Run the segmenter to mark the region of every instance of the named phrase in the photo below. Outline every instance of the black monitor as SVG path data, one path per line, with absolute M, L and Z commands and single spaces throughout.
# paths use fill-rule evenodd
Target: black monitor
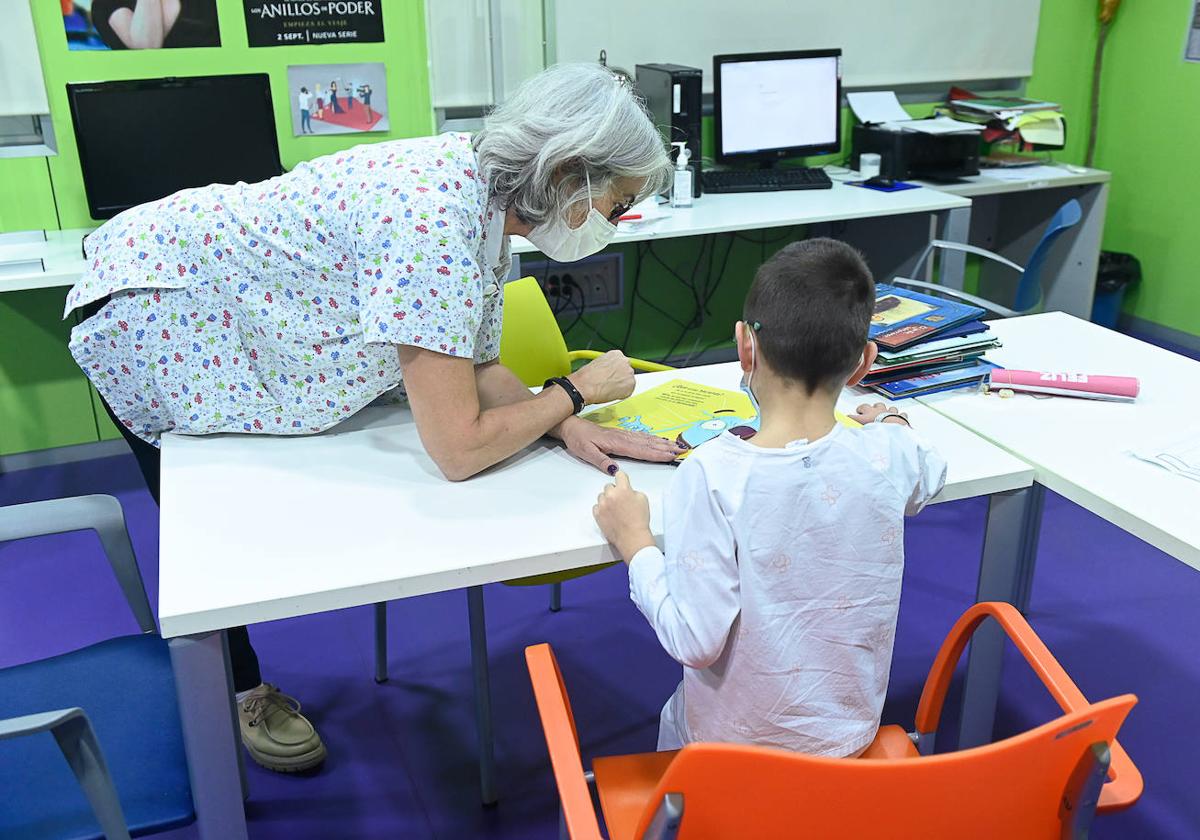
M 89 211 L 94 219 L 107 219 L 128 208 L 169 195 L 181 189 L 217 183 L 256 182 L 282 174 L 268 75 L 245 74 L 68 84 L 67 89 Z
M 765 167 L 783 158 L 837 153 L 841 142 L 841 49 L 770 52 L 714 56 L 714 94 L 716 159 L 719 163 L 756 162 Z

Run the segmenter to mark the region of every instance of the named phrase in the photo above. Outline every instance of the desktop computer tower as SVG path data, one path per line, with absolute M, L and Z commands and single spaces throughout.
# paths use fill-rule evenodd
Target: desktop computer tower
M 701 195 L 701 174 L 702 166 L 701 145 L 702 69 L 673 64 L 638 64 L 635 69 L 637 86 L 655 123 L 663 134 L 667 142 L 686 142 L 690 157 L 689 165 L 693 173 L 693 198 Z

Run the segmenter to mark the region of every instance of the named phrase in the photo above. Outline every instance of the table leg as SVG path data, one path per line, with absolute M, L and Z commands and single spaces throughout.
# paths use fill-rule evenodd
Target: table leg
M 962 207 L 939 212 L 940 239 L 960 243 L 967 243 L 969 239 L 971 207 Z M 941 253 L 940 258 L 941 274 L 938 282 L 948 288 L 959 290 L 963 290 L 965 277 L 966 253 L 946 250 Z M 926 264 L 927 277 L 915 278 L 933 282 L 932 269 L 934 260 L 930 258 Z
M 201 840 L 244 840 L 248 837 L 243 800 L 244 771 L 241 765 L 240 746 L 235 713 L 227 643 L 224 630 L 199 635 L 173 638 L 168 641 L 174 674 L 198 830 Z
M 377 684 L 387 682 L 389 678 L 388 665 L 387 621 L 386 602 L 374 603 L 375 656 L 375 674 L 374 679 Z
M 475 698 L 481 792 L 482 802 L 486 805 L 496 804 L 494 745 L 483 593 L 482 586 L 474 586 L 467 589 L 471 648 L 471 653 Z
M 1036 542 L 1035 509 L 1040 510 L 1040 493 L 1032 487 L 991 496 L 975 601 L 1002 601 L 1018 605 L 1025 578 L 1030 546 Z M 990 618 L 973 635 L 969 650 L 958 745 L 959 750 L 991 742 L 1000 684 L 1005 636 L 1000 627 Z
M 561 611 L 562 607 L 562 581 L 551 584 L 551 588 L 550 611 L 555 612 Z
M 1025 526 L 1022 532 L 1023 536 L 1021 578 L 1017 595 L 1017 600 L 1013 602 L 1023 615 L 1027 615 L 1031 596 L 1040 536 L 1040 531 L 1044 507 L 1045 488 L 1035 482 L 1029 490 L 1030 497 L 1025 520 Z

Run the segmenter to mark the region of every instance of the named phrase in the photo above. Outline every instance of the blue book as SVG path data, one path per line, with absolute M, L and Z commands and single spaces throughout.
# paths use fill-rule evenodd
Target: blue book
M 895 400 L 929 394 L 935 392 L 976 385 L 1000 366 L 982 359 L 977 359 L 971 366 L 936 372 L 868 386 L 878 393 Z
M 940 332 L 937 336 L 938 339 L 944 339 L 969 335 L 990 331 L 990 327 L 987 323 L 976 320 L 972 320 L 967 322 Z
M 876 288 L 876 303 L 869 330 L 869 338 L 886 350 L 895 350 L 940 336 L 947 330 L 978 319 L 985 314 L 985 310 L 975 306 L 938 298 L 898 286 L 879 284 Z

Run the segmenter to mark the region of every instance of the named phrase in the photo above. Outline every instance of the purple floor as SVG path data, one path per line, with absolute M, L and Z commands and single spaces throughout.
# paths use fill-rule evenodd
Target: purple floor
M 308 777 L 284 777 L 250 766 L 251 799 L 247 806 L 252 837 L 557 838 L 556 795 L 524 668 L 522 647 L 541 640 L 553 642 L 573 697 L 581 739 L 587 756 L 653 749 L 658 709 L 679 678 L 679 668 L 666 657 L 628 598 L 622 566 L 565 585 L 563 612 L 547 612 L 547 589 L 491 586 L 486 591 L 501 803 L 488 810 L 478 804 L 465 594 L 455 591 L 391 604 L 391 683 L 377 687 L 372 676 L 372 618 L 368 607 L 252 627 L 266 677 L 302 700 L 330 748 L 325 768 Z M 1200 799 L 1195 796 L 1200 660 L 1193 653 L 1200 634 L 1200 574 L 1052 494 L 1048 500 L 1030 621 L 1089 697 L 1097 699 L 1129 691 L 1141 697 L 1120 737 L 1146 778 L 1146 794 L 1131 811 L 1098 818 L 1093 836 L 1102 838 L 1195 837 L 1200 830 Z M 0 668 L 137 630 L 90 534 L 0 544 Z M 922 681 L 937 645 L 956 616 L 971 603 L 986 503 L 975 500 L 932 507 L 909 524 L 905 585 L 885 722 L 911 723 Z M 157 514 L 129 456 L 0 475 L 0 504 L 93 492 L 112 493 L 123 501 L 152 600 L 157 594 Z M 1006 734 L 1050 718 L 1054 708 L 1014 659 L 1009 661 L 1001 703 L 999 731 Z M 194 837 L 192 827 L 163 837 Z

